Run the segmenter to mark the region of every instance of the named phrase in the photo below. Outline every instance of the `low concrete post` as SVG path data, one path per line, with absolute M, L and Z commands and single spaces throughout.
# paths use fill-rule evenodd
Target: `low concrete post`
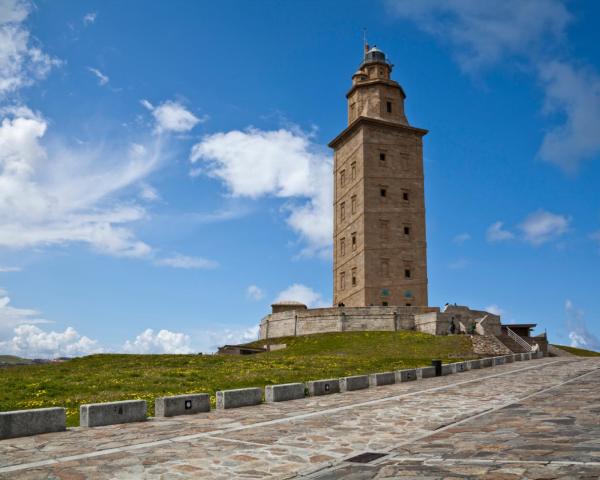
M 66 408 L 58 407 L 47 408 L 0 412 L 0 439 L 4 439 L 13 438 L 66 430 Z
M 531 352 L 526 352 L 528 353 L 522 353 L 522 360 L 525 361 L 531 360 Z
M 217 409 L 226 409 L 237 408 L 247 406 L 259 405 L 262 401 L 262 389 L 257 387 L 255 388 L 247 388 L 219 391 L 216 392 L 216 403 Z
M 513 357 L 514 361 L 522 361 L 522 357 L 521 353 L 516 353 L 512 355 L 514 356 Z
M 475 359 L 477 360 L 471 360 L 467 362 L 469 370 L 470 369 L 478 369 L 482 368 L 481 364 L 481 360 Z
M 377 373 L 369 375 L 369 382 L 370 386 L 380 386 L 394 384 L 395 382 L 395 372 L 383 372 L 381 373 Z
M 494 362 L 492 358 L 484 358 L 482 359 L 481 360 L 481 364 L 482 368 L 494 367 Z
M 322 380 L 310 381 L 306 383 L 309 392 L 309 396 L 315 396 L 326 395 L 340 392 L 340 383 L 339 379 L 328 379 Z
M 395 379 L 396 383 L 406 382 L 411 381 L 417 380 L 417 370 L 415 369 L 406 369 L 402 370 L 399 370 L 395 372 Z
M 121 401 L 104 403 L 86 404 L 80 405 L 80 426 L 85 427 L 92 427 L 116 424 L 145 421 L 147 418 L 147 405 L 145 400 L 129 400 L 127 401 Z
M 358 375 L 356 376 L 352 376 L 340 378 L 340 392 L 352 391 L 369 388 L 369 375 Z
M 265 401 L 269 403 L 276 402 L 286 401 L 304 398 L 305 396 L 305 386 L 301 383 L 288 383 L 290 384 L 269 385 L 265 387 Z
M 467 362 L 457 362 L 452 364 L 454 373 L 460 373 L 464 372 L 468 370 L 468 367 Z
M 442 376 L 449 375 L 453 373 L 454 373 L 454 368 L 452 364 L 445 364 L 447 365 L 442 365 L 441 374 Z
M 167 417 L 190 414 L 194 414 L 202 412 L 210 412 L 210 398 L 209 394 L 203 393 L 199 394 L 186 394 L 173 396 L 161 397 L 155 399 L 155 417 Z
M 431 378 L 436 376 L 436 367 L 431 366 L 433 367 L 424 367 L 417 369 L 417 377 L 420 379 Z
M 513 354 L 504 356 L 505 362 L 506 363 L 513 363 L 514 361 Z
M 493 357 L 494 366 L 498 365 L 502 365 L 505 364 L 505 358 L 503 357 Z

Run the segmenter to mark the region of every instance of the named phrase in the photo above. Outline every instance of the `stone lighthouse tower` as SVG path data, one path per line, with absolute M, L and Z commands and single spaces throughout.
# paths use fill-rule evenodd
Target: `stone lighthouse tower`
M 388 305 L 428 306 L 428 291 L 422 138 L 428 131 L 410 126 L 404 111 L 405 93 L 399 84 L 391 79 L 392 65 L 381 50 L 366 45 L 362 64 L 352 78 L 352 86 L 346 95 L 348 103 L 348 126 L 329 145 L 334 151 L 334 304 L 349 306 Z

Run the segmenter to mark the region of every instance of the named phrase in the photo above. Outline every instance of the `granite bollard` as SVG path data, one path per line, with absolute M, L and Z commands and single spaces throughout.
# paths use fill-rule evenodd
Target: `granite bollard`
M 453 373 L 454 373 L 454 368 L 452 364 L 444 364 L 446 365 L 442 365 L 442 369 L 441 374 L 442 376 L 449 375 Z
M 514 356 L 513 357 L 514 361 L 522 361 L 522 357 L 521 353 L 516 353 L 512 355 Z
M 80 426 L 85 427 L 92 427 L 116 424 L 145 421 L 147 418 L 147 405 L 145 400 L 129 400 L 104 403 L 84 404 L 80 406 Z
M 395 382 L 395 372 L 380 372 L 382 373 L 369 374 L 369 382 L 370 386 L 380 386 L 394 384 Z
M 317 396 L 331 394 L 340 392 L 340 383 L 339 379 L 327 379 L 323 380 L 310 381 L 306 384 L 309 392 L 309 396 Z
M 286 401 L 304 398 L 305 396 L 305 387 L 303 383 L 287 383 L 289 384 L 267 385 L 265 388 L 265 401 L 269 403 L 276 402 Z
M 187 394 L 172 396 L 160 397 L 155 399 L 155 417 L 167 417 L 190 414 L 194 414 L 202 412 L 210 412 L 210 398 L 209 394 L 203 393 L 199 394 Z
M 13 438 L 66 430 L 66 413 L 65 408 L 59 407 L 46 408 L 23 410 L 0 412 L 0 439 L 4 439 Z
M 505 362 L 506 363 L 512 363 L 514 362 L 514 358 L 512 354 L 510 355 L 508 355 L 504 356 Z
M 424 367 L 417 369 L 417 377 L 421 379 L 436 377 L 436 368 L 432 366 L 433 367 Z
M 369 388 L 369 375 L 358 375 L 356 376 L 352 376 L 340 378 L 340 392 L 352 391 Z
M 481 360 L 481 364 L 482 368 L 494 367 L 494 362 L 492 358 L 484 358 L 482 359 Z
M 525 361 L 531 360 L 531 356 L 532 358 L 531 352 L 521 353 L 522 357 L 522 360 Z
M 406 369 L 402 370 L 399 370 L 395 372 L 395 379 L 396 383 L 406 382 L 411 381 L 417 380 L 417 370 L 415 369 Z
M 216 394 L 216 404 L 218 410 L 227 409 L 258 405 L 262 402 L 262 389 L 258 387 L 254 387 L 252 388 L 247 388 L 217 391 Z
M 481 365 L 481 360 L 476 359 L 474 360 L 467 361 L 468 367 L 470 370 L 474 369 L 478 369 L 482 368 Z
M 460 373 L 464 372 L 468 370 L 468 367 L 467 362 L 457 362 L 452 364 L 454 373 Z
M 493 361 L 495 367 L 497 365 L 501 365 L 505 364 L 505 358 L 503 357 L 493 357 Z

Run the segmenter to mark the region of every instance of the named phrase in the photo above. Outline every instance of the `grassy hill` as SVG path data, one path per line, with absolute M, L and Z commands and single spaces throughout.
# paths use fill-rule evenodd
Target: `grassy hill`
M 600 352 L 578 348 L 568 346 L 558 345 L 554 345 L 554 346 L 570 353 L 577 356 L 588 357 L 600 356 Z
M 0 411 L 58 406 L 66 406 L 68 425 L 79 425 L 79 404 L 131 399 L 144 399 L 148 401 L 149 413 L 153 415 L 154 397 L 195 392 L 211 393 L 213 404 L 216 390 L 320 379 L 428 365 L 435 358 L 450 362 L 474 357 L 470 339 L 464 336 L 438 336 L 405 331 L 401 332 L 346 332 L 277 339 L 276 343 L 286 343 L 286 349 L 248 356 L 212 355 L 142 355 L 104 354 L 78 358 L 62 363 L 14 367 L 3 370 L 0 375 Z M 265 342 L 254 342 L 250 345 L 257 345 Z
M 26 359 L 11 355 L 0 355 L 0 365 L 6 365 L 27 364 L 33 364 L 32 360 Z

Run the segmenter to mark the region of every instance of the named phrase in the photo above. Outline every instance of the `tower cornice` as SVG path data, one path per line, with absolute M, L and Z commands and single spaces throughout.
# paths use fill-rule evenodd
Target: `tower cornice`
M 403 89 L 399 83 L 393 80 L 383 79 L 375 79 L 373 80 L 361 81 L 360 83 L 354 84 L 346 94 L 346 98 L 349 98 L 352 93 L 356 90 L 365 87 L 380 84 L 390 87 L 399 89 L 402 95 L 403 99 L 405 99 L 406 95 Z
M 335 148 L 343 139 L 349 135 L 360 126 L 365 124 L 369 124 L 402 131 L 409 131 L 421 137 L 427 134 L 428 130 L 405 125 L 393 122 L 362 116 L 360 116 L 345 129 L 327 145 L 331 148 Z

